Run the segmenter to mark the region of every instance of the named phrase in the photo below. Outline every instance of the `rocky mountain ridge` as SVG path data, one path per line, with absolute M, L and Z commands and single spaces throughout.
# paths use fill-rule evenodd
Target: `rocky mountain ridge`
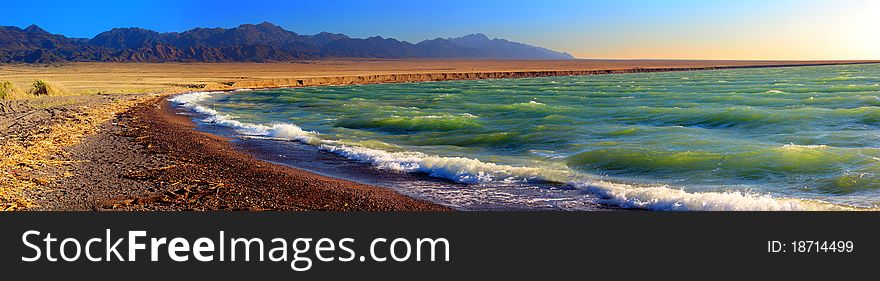
M 570 54 L 501 39 L 492 39 L 482 34 L 473 34 L 457 38 L 439 38 L 423 41 L 415 44 L 391 38 L 376 37 L 364 38 L 353 38 L 345 35 L 324 32 L 313 35 L 301 35 L 266 22 L 260 24 L 244 24 L 234 28 L 196 28 L 182 32 L 163 33 L 140 28 L 116 28 L 101 33 L 90 39 L 72 38 L 50 33 L 35 25 L 24 28 L 0 26 L 0 63 L 47 63 L 67 61 L 152 62 L 260 62 L 331 58 L 385 58 L 394 59 L 417 58 L 459 59 L 529 59 L 542 60 L 575 59 Z

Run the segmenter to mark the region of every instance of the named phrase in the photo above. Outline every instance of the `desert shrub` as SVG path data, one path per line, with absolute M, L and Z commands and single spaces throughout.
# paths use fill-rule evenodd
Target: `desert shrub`
M 57 84 L 41 79 L 36 79 L 33 84 L 33 87 L 30 92 L 33 96 L 60 96 L 69 95 L 69 91 L 65 88 Z
M 26 97 L 25 93 L 13 83 L 9 81 L 0 81 L 0 100 L 20 99 Z

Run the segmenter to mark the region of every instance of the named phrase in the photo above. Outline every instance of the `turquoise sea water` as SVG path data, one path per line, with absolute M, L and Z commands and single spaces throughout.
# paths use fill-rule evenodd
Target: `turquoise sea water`
M 853 65 L 655 73 L 320 87 L 243 91 L 224 93 L 194 93 L 176 97 L 174 101 L 203 115 L 208 123 L 234 128 L 240 135 L 270 140 L 294 140 L 384 170 L 425 174 L 462 183 L 476 190 L 490 191 L 517 188 L 531 192 L 509 192 L 519 199 L 566 209 L 578 209 L 577 200 L 622 207 L 670 210 L 777 210 L 834 208 L 842 206 L 875 207 L 880 203 L 880 65 Z M 435 191 L 432 200 L 465 208 L 481 197 L 464 192 L 440 195 Z

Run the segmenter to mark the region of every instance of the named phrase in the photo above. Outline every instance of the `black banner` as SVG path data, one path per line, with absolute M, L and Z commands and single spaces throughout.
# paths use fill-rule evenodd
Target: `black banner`
M 24 213 L 0 213 L 0 265 L 4 276 L 36 279 L 86 277 L 90 280 L 185 280 L 251 280 L 274 277 L 287 280 L 335 280 L 344 279 L 389 280 L 502 280 L 576 278 L 580 280 L 603 278 L 717 279 L 734 277 L 761 280 L 772 277 L 826 277 L 838 279 L 862 273 L 873 274 L 880 245 L 877 241 L 879 213 L 850 213 L 695 212 L 679 213 L 657 212 L 472 212 L 437 213 L 279 212 L 255 213 Z M 131 234 L 142 248 L 135 249 L 134 262 L 129 259 Z M 233 246 L 230 241 L 238 238 L 263 242 L 263 247 L 240 240 Z M 108 255 L 108 240 L 118 244 Z

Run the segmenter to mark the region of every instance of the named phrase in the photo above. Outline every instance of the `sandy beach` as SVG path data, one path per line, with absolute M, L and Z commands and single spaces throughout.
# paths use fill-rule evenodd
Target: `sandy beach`
M 383 60 L 327 60 L 292 63 L 176 64 L 77 63 L 58 65 L 0 65 L 0 77 L 23 88 L 36 79 L 44 79 L 68 88 L 68 96 L 54 96 L 0 102 L 0 126 L 3 162 L 0 183 L 0 210 L 450 210 L 442 205 L 408 197 L 391 190 L 318 175 L 294 168 L 260 161 L 237 148 L 226 139 L 196 130 L 188 117 L 176 113 L 165 99 L 174 94 L 195 91 L 274 87 L 284 87 L 476 79 L 535 77 L 640 72 L 854 63 L 866 62 L 830 61 L 660 61 L 655 60 L 499 61 Z

